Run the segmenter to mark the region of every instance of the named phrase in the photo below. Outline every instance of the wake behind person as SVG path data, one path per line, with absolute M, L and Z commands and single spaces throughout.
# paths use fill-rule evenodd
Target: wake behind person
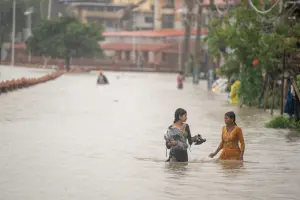
M 193 144 L 197 145 L 201 144 L 206 141 L 206 140 L 202 138 L 200 134 L 197 135 L 193 137 L 191 135 L 190 129 L 188 124 L 186 123 L 187 119 L 187 111 L 181 108 L 178 108 L 175 112 L 175 118 L 173 123 L 170 127 L 169 125 L 166 135 L 164 137 L 166 141 L 166 147 L 171 150 L 170 151 L 169 157 L 167 161 L 176 162 L 188 162 L 188 155 L 187 150 L 190 144 L 191 146 L 194 141 L 195 143 Z

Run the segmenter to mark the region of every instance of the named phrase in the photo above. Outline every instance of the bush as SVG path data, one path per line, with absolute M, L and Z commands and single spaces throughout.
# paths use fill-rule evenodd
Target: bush
M 299 129 L 300 131 L 300 121 L 296 121 L 295 119 L 288 116 L 289 115 L 284 114 L 284 115 L 277 116 L 273 118 L 268 122 L 266 123 L 266 127 L 269 128 L 273 128 L 290 129 Z

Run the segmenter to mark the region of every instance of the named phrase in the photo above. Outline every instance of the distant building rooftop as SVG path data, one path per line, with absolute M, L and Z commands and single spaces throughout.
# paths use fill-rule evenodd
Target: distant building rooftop
M 226 0 L 215 0 L 214 3 L 219 5 L 222 4 L 226 4 Z M 228 0 L 229 5 L 230 4 L 234 4 L 240 2 L 240 0 Z M 209 5 L 210 4 L 210 0 L 204 0 L 203 4 L 205 5 Z
M 111 32 L 105 32 L 104 31 L 103 36 L 108 37 L 169 37 L 184 36 L 185 32 L 185 30 L 183 29 L 160 29 L 156 30 L 151 30 L 133 31 L 129 31 Z M 208 32 L 208 30 L 206 29 L 202 29 L 201 34 L 202 35 L 206 35 Z M 196 30 L 194 29 L 191 30 L 191 35 L 196 35 Z

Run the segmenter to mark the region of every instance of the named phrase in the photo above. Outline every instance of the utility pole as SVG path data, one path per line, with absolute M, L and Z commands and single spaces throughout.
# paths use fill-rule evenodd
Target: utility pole
M 136 36 L 134 36 L 132 37 L 133 51 L 133 64 L 134 64 L 138 65 L 137 52 L 136 54 L 137 50 L 136 45 L 137 41 L 136 40 Z M 132 30 L 135 31 L 136 31 L 136 21 L 135 14 L 136 13 L 132 12 Z
M 160 14 L 159 11 L 160 10 L 159 7 L 159 0 L 154 0 L 154 29 L 160 29 L 159 14 Z
M 189 72 L 188 62 L 188 58 L 190 51 L 190 39 L 191 31 L 192 17 L 193 5 L 193 1 L 189 0 L 185 0 L 186 13 L 184 21 L 185 31 L 184 41 L 184 45 L 182 57 L 181 62 L 181 68 L 184 72 L 184 76 L 186 76 Z
M 47 19 L 50 20 L 51 19 L 52 7 L 52 0 L 48 0 L 48 15 Z
M 208 70 L 207 73 L 208 71 L 207 78 L 207 84 L 208 90 L 209 90 L 213 89 L 211 88 L 213 83 L 213 60 L 212 56 L 209 55 L 208 57 L 208 61 L 207 66 Z M 211 7 L 212 6 L 214 6 L 215 7 L 214 10 L 216 10 L 216 7 L 218 5 L 216 5 L 214 0 L 210 0 Z
M 26 41 L 32 34 L 32 19 L 33 7 L 30 7 L 29 10 L 28 8 L 24 14 L 26 17 L 27 15 L 27 30 Z M 29 51 L 28 60 L 29 64 L 31 61 L 31 51 Z
M 196 4 L 198 5 L 198 11 L 196 17 L 196 36 L 194 54 L 194 60 L 195 58 L 193 73 L 193 83 L 198 85 L 199 81 L 200 66 L 202 58 L 201 49 L 201 36 L 202 16 L 202 8 L 203 0 L 198 0 Z

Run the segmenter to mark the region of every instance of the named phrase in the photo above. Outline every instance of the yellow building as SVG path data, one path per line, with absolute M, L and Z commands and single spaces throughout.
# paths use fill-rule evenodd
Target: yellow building
M 140 5 L 138 10 L 144 12 L 153 12 L 154 6 L 154 0 L 146 0 L 145 2 Z M 112 0 L 113 4 L 124 4 L 126 5 L 135 4 L 135 5 L 139 3 L 140 2 L 142 1 L 140 0 Z
M 154 0 L 155 25 L 155 29 L 160 29 L 169 28 L 180 29 L 184 28 L 183 23 L 185 15 L 187 11 L 185 3 L 185 0 Z M 218 13 L 216 11 L 212 11 L 206 8 L 210 5 L 210 0 L 204 0 L 203 2 L 202 13 L 201 17 L 202 27 L 208 26 L 209 20 L 212 17 L 210 16 Z M 197 15 L 197 8 L 199 7 L 194 5 L 193 8 L 192 12 L 194 13 L 192 17 L 194 22 Z M 214 0 L 215 4 L 220 5 L 225 5 L 227 1 L 223 0 Z M 228 3 L 231 4 L 235 4 L 235 0 L 229 0 Z M 191 23 L 192 27 L 196 25 L 195 23 Z M 190 0 L 191 3 L 193 0 Z
M 102 0 L 104 1 L 90 2 L 71 3 L 72 12 L 76 14 L 83 23 L 94 22 L 101 23 L 106 27 L 106 31 L 116 31 L 121 30 L 124 28 L 121 23 L 120 20 L 123 14 L 123 11 L 131 5 L 135 5 L 142 1 L 140 0 Z M 154 25 L 153 6 L 153 0 L 147 0 L 142 3 L 138 7 L 134 9 L 134 29 L 153 29 Z

